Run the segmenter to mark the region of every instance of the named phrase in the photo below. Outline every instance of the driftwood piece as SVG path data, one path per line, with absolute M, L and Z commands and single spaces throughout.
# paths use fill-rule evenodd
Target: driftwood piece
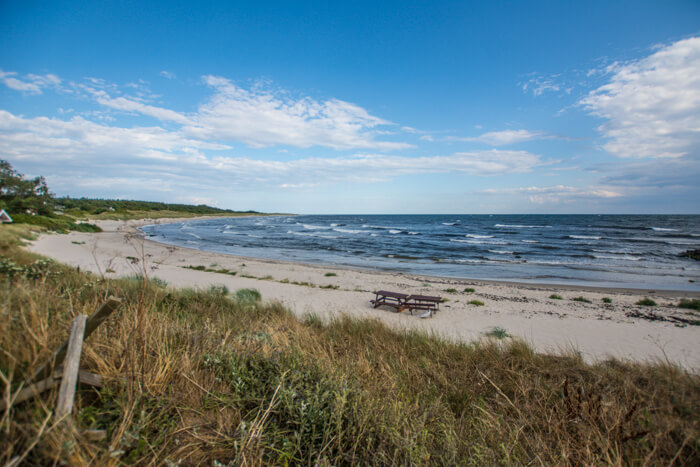
M 71 413 L 73 406 L 74 398 L 78 380 L 78 374 L 83 341 L 85 332 L 87 317 L 86 315 L 79 315 L 74 319 L 68 344 L 58 397 L 56 411 L 56 417 L 60 418 Z
M 83 435 L 87 440 L 92 441 L 100 441 L 106 439 L 107 435 L 107 434 L 106 430 L 85 430 L 84 432 L 83 430 Z
M 35 397 L 44 392 L 55 387 L 61 382 L 62 372 L 57 370 L 50 377 L 24 388 L 14 395 L 10 401 L 12 405 L 20 403 L 28 399 Z M 80 384 L 85 384 L 99 388 L 103 386 L 103 378 L 86 370 L 79 370 L 78 375 L 78 380 Z M 6 410 L 6 403 L 4 400 L 0 402 L 0 410 Z
M 87 339 L 92 332 L 114 311 L 120 306 L 121 300 L 110 296 L 107 301 L 100 306 L 87 320 L 85 326 L 84 339 Z M 66 341 L 42 366 L 37 369 L 28 381 L 33 382 L 47 377 L 53 367 L 59 367 L 65 358 L 69 341 Z

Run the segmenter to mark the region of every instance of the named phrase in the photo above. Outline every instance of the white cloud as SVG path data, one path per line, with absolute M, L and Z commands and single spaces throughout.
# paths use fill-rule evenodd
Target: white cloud
M 588 199 L 605 199 L 618 198 L 624 196 L 622 192 L 616 188 L 606 186 L 576 187 L 561 185 L 556 186 L 540 187 L 536 186 L 516 188 L 492 189 L 481 190 L 479 193 L 491 195 L 505 195 L 522 197 L 526 197 L 531 203 L 538 204 L 569 202 L 578 201 Z
M 242 142 L 252 147 L 259 148 L 277 145 L 287 145 L 303 148 L 318 146 L 340 149 L 368 149 L 391 150 L 415 147 L 404 142 L 382 141 L 377 138 L 391 134 L 386 128 L 397 126 L 391 122 L 372 115 L 362 107 L 337 99 L 331 99 L 320 102 L 309 97 L 291 98 L 288 93 L 278 90 L 272 90 L 259 83 L 248 90 L 239 87 L 222 77 L 204 76 L 204 83 L 213 89 L 213 96 L 194 112 L 186 114 L 150 103 L 156 98 L 142 81 L 119 86 L 101 79 L 89 77 L 82 83 L 71 83 L 63 90 L 94 101 L 107 108 L 152 117 L 162 122 L 172 122 L 182 126 L 181 130 L 190 138 L 211 141 Z M 27 75 L 30 81 L 20 82 L 14 78 L 15 73 L 4 73 L 0 70 L 0 79 L 15 89 L 41 94 L 41 88 L 51 85 L 58 86 L 61 80 L 53 75 Z M 401 127 L 401 132 L 418 133 L 417 129 Z
M 197 138 L 230 141 L 241 141 L 252 147 L 264 147 L 280 144 L 300 147 L 323 146 L 337 149 L 370 148 L 387 150 L 413 147 L 409 144 L 398 142 L 376 141 L 377 127 L 393 125 L 387 121 L 369 114 L 365 109 L 350 103 L 336 99 L 320 102 L 308 97 L 293 99 L 282 93 L 260 88 L 249 90 L 242 89 L 223 77 L 205 76 L 203 81 L 216 91 L 208 102 L 200 107 L 198 113 L 184 129 L 187 134 Z
M 532 77 L 527 81 L 523 83 L 520 83 L 522 89 L 524 93 L 531 92 L 535 97 L 540 96 L 547 92 L 557 92 L 563 90 L 568 93 L 572 90 L 569 87 L 564 89 L 562 83 L 559 81 L 560 77 L 559 75 L 548 76 L 542 75 L 537 75 Z
M 184 125 L 190 122 L 188 118 L 181 114 L 172 110 L 145 104 L 136 100 L 123 97 L 112 98 L 105 94 L 96 97 L 96 101 L 101 104 L 114 109 L 130 112 L 135 112 L 150 116 L 162 121 L 172 121 Z
M 520 130 L 507 130 L 490 132 L 484 133 L 478 137 L 460 138 L 454 138 L 455 140 L 462 141 L 467 141 L 482 142 L 497 146 L 506 145 L 538 139 L 551 138 L 551 136 L 542 132 L 533 132 L 522 129 Z
M 615 64 L 609 68 L 612 74 L 609 82 L 591 92 L 578 102 L 588 111 L 607 120 L 599 129 L 604 136 L 610 139 L 603 147 L 607 151 L 620 157 L 649 157 L 658 158 L 679 157 L 689 154 L 698 154 L 700 147 L 700 36 L 676 42 L 661 48 L 646 58 L 624 64 Z
M 175 77 L 176 77 L 174 73 L 164 70 L 160 72 L 159 75 L 167 79 L 171 79 L 169 80 L 175 79 Z
M 49 163 L 61 160 L 73 160 L 80 164 L 103 163 L 109 160 L 122 164 L 128 164 L 130 158 L 134 158 L 172 161 L 176 154 L 189 155 L 203 149 L 217 150 L 229 148 L 227 146 L 186 138 L 175 132 L 170 132 L 158 127 L 123 128 L 98 124 L 80 117 L 64 120 L 43 117 L 31 118 L 19 117 L 0 109 L 0 157 L 4 158 L 43 161 Z
M 24 80 L 17 78 L 16 79 L 17 73 L 13 72 L 6 72 L 0 69 L 0 80 L 9 88 L 22 92 L 33 94 L 42 94 L 42 89 L 50 86 L 59 87 L 62 81 L 55 75 L 51 74 L 41 75 L 29 74 L 25 76 Z
M 0 109 L 0 158 L 41 167 L 41 173 L 61 180 L 62 186 L 90 186 L 96 177 L 105 188 L 125 186 L 123 180 L 137 180 L 150 190 L 160 187 L 165 190 L 187 185 L 209 190 L 213 186 L 240 186 L 257 189 L 264 186 L 293 188 L 347 181 L 368 183 L 384 181 L 405 175 L 436 173 L 457 173 L 486 176 L 528 172 L 542 164 L 540 156 L 523 151 L 509 151 L 495 150 L 420 157 L 374 154 L 366 154 L 338 157 L 306 157 L 291 159 L 266 160 L 220 155 L 208 158 L 204 152 L 231 149 L 227 146 L 190 138 L 181 132 L 155 127 L 124 128 L 99 124 L 77 116 L 67 120 L 46 117 L 25 118 Z

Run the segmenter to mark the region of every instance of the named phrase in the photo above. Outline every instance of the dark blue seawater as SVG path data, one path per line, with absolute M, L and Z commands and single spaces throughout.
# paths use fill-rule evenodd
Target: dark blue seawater
M 700 290 L 700 262 L 677 256 L 685 250 L 700 248 L 700 216 L 632 215 L 323 215 L 208 219 L 174 224 L 143 226 L 142 230 L 152 240 L 197 249 L 243 256 L 308 263 L 387 270 L 435 276 L 527 282 L 676 290 Z

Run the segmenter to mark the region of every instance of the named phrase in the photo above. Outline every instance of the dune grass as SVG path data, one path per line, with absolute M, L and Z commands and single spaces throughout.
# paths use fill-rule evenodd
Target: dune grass
M 67 336 L 73 316 L 92 312 L 109 294 L 122 298 L 123 306 L 84 343 L 82 366 L 104 377 L 106 384 L 99 392 L 82 386 L 77 396 L 73 430 L 59 429 L 51 416 L 57 393 L 51 391 L 0 413 L 0 463 L 26 452 L 27 465 L 79 464 L 284 465 L 355 465 L 636 464 L 665 465 L 673 462 L 690 465 L 699 463 L 700 378 L 667 363 L 625 363 L 613 360 L 595 365 L 586 365 L 576 353 L 560 356 L 542 356 L 517 339 L 456 343 L 414 331 L 395 331 L 374 320 L 297 318 L 279 304 L 263 301 L 253 289 L 229 293 L 224 288 L 175 290 L 143 276 L 124 279 L 105 279 L 50 262 L 38 274 L 0 274 L 0 384 L 3 400 L 10 400 L 22 382 Z M 18 248 L 19 235 L 0 226 L 0 256 L 20 267 L 30 268 L 40 258 Z M 108 437 L 102 441 L 89 441 L 79 433 L 86 429 L 105 429 Z

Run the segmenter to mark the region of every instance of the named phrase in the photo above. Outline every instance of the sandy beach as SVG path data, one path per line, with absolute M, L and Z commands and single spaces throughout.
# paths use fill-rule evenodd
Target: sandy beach
M 232 291 L 242 288 L 254 288 L 260 291 L 264 300 L 278 300 L 300 317 L 311 312 L 325 319 L 345 314 L 356 317 L 378 319 L 393 327 L 418 329 L 461 341 L 469 341 L 482 338 L 495 327 L 504 328 L 509 335 L 524 339 L 539 352 L 550 353 L 578 350 L 588 362 L 612 357 L 640 361 L 669 360 L 695 372 L 700 370 L 700 326 L 684 325 L 683 320 L 698 319 L 692 312 L 675 306 L 683 298 L 700 298 L 700 293 L 521 284 L 502 282 L 452 279 L 340 268 L 246 258 L 164 245 L 145 239 L 136 227 L 161 222 L 177 222 L 178 219 L 157 220 L 145 219 L 128 221 L 98 221 L 103 233 L 44 234 L 30 244 L 28 249 L 66 264 L 107 277 L 116 277 L 147 273 L 149 277 L 162 279 L 172 286 L 206 288 L 212 285 L 224 285 Z M 396 313 L 390 308 L 373 308 L 369 301 L 374 297 L 373 291 L 381 289 L 414 294 L 439 295 L 447 300 L 433 317 L 424 319 L 407 311 Z M 188 265 L 236 271 L 235 275 L 193 270 Z M 647 296 L 659 304 L 655 307 L 638 306 L 636 302 Z M 473 300 L 484 302 L 483 307 L 469 304 Z M 548 298 L 553 294 L 561 295 L 561 300 Z M 573 301 L 580 296 L 592 302 Z M 611 303 L 603 303 L 603 297 L 611 298 Z M 464 292 L 464 288 L 473 288 L 475 292 Z

